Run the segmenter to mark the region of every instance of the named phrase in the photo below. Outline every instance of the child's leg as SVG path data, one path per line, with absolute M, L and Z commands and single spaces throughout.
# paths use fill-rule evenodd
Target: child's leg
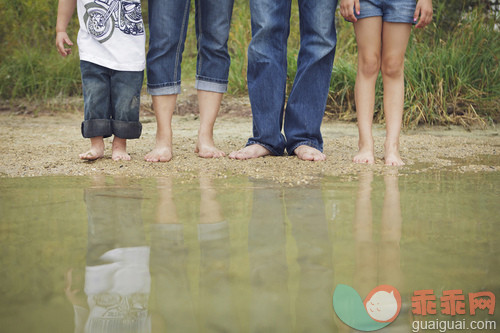
M 79 158 L 85 160 L 95 160 L 104 157 L 104 142 L 102 138 L 112 136 L 112 129 L 110 117 L 111 112 L 110 99 L 110 73 L 109 69 L 86 61 L 81 61 L 80 63 L 82 78 L 82 86 L 84 101 L 84 120 L 81 127 L 82 137 L 90 139 L 91 145 L 90 149 L 86 153 L 79 154 Z
M 411 24 L 403 23 L 396 23 L 384 22 L 383 26 L 382 35 L 383 46 L 382 51 L 382 68 L 381 66 L 384 90 L 384 110 L 386 122 L 386 135 L 384 159 L 386 165 L 403 165 L 404 163 L 401 159 L 399 153 L 399 138 L 401 129 L 404 103 L 404 57 L 411 30 Z
M 130 155 L 126 152 L 126 139 L 136 139 L 140 137 L 142 130 L 142 126 L 139 120 L 140 106 L 140 97 L 144 76 L 143 71 L 113 71 L 111 78 L 111 95 L 112 115 L 111 123 L 114 136 L 112 147 L 112 158 L 114 161 L 123 160 L 127 161 L 131 159 Z
M 104 143 L 102 135 L 97 137 L 94 137 L 90 138 L 91 143 L 91 147 L 87 152 L 80 154 L 79 153 L 79 158 L 85 160 L 95 160 L 103 157 L 104 155 Z
M 382 17 L 368 17 L 357 21 L 354 25 L 356 36 L 358 51 L 358 69 L 355 86 L 355 99 L 359 136 L 359 140 L 358 144 L 359 150 L 352 160 L 356 163 L 374 163 L 374 146 L 372 132 L 372 127 L 375 96 L 375 84 L 380 69 L 381 47 Z
M 120 138 L 115 135 L 113 140 L 112 147 L 112 158 L 114 161 L 125 160 L 127 161 L 131 159 L 130 155 L 126 152 L 126 139 Z
M 200 157 L 209 158 L 216 158 L 225 156 L 225 153 L 217 148 L 216 147 L 213 140 L 213 130 L 217 115 L 219 111 L 223 95 L 222 93 L 198 90 L 198 101 L 200 113 L 200 127 L 198 133 L 198 141 L 196 145 L 195 151 Z
M 171 95 L 160 95 L 152 97 L 153 103 L 153 110 L 154 108 L 157 124 L 156 141 L 155 148 L 145 156 L 145 160 L 151 162 L 167 162 L 171 160 L 172 156 L 172 129 L 171 125 L 172 117 L 176 106 L 177 94 Z

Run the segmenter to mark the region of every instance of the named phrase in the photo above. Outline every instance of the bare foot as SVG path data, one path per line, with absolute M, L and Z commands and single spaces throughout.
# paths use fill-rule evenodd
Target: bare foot
M 361 147 L 357 154 L 353 157 L 353 161 L 354 163 L 367 164 L 374 164 L 374 155 L 373 148 L 369 149 L 363 149 Z
M 90 150 L 84 153 L 80 154 L 79 153 L 79 158 L 83 160 L 96 160 L 103 157 L 104 155 L 104 150 L 100 151 L 99 151 L 92 148 Z
M 213 142 L 213 140 L 203 140 L 199 138 L 195 148 L 195 153 L 197 153 L 199 157 L 206 158 L 218 158 L 226 156 L 224 151 L 218 149 Z
M 132 158 L 130 156 L 126 151 L 126 139 L 119 138 L 115 136 L 113 140 L 112 147 L 112 160 L 116 161 L 125 160 L 123 161 L 128 161 Z
M 96 160 L 103 157 L 104 155 L 104 144 L 103 137 L 92 137 L 94 138 L 90 138 L 91 143 L 91 147 L 89 151 L 85 152 L 86 153 L 79 154 L 79 158 L 83 160 Z
M 364 164 L 374 164 L 375 161 L 374 156 L 374 150 L 373 139 L 369 139 L 371 140 L 364 143 L 360 140 L 358 143 L 358 149 L 359 147 L 358 153 L 354 156 L 352 161 L 355 163 Z
M 154 149 L 145 156 L 144 159 L 149 162 L 167 162 L 171 160 L 172 158 L 172 148 L 169 146 L 161 146 L 157 145 Z
M 269 155 L 272 155 L 270 151 L 264 147 L 258 144 L 253 144 L 240 149 L 241 150 L 231 152 L 229 156 L 232 159 L 244 160 L 262 157 Z
M 384 155 L 385 165 L 394 166 L 401 166 L 405 164 L 402 160 L 399 153 L 399 145 L 397 142 L 396 144 L 386 143 L 385 146 L 385 153 Z
M 298 158 L 305 161 L 322 161 L 326 160 L 326 155 L 321 152 L 317 149 L 306 145 L 299 145 L 294 151 Z

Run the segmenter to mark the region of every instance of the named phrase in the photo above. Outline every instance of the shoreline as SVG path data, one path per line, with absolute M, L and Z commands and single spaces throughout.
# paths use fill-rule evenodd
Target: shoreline
M 382 124 L 374 125 L 376 163 L 372 165 L 360 165 L 350 162 L 357 149 L 357 128 L 355 123 L 338 122 L 325 119 L 322 128 L 326 161 L 318 162 L 300 161 L 296 156 L 267 157 L 244 161 L 231 160 L 227 157 L 212 160 L 200 158 L 193 152 L 199 123 L 197 114 L 187 112 L 183 115 L 173 115 L 173 135 L 174 155 L 172 161 L 165 163 L 150 163 L 143 160 L 144 155 L 153 147 L 156 128 L 155 116 L 149 112 L 140 113 L 143 130 L 140 140 L 128 140 L 127 149 L 133 160 L 116 162 L 111 160 L 111 138 L 105 139 L 106 149 L 104 158 L 91 162 L 79 160 L 78 154 L 87 150 L 89 146 L 88 140 L 81 137 L 80 126 L 83 116 L 79 110 L 55 114 L 40 112 L 38 116 L 15 115 L 11 112 L 0 112 L 0 138 L 2 142 L 0 166 L 0 177 L 27 177 L 56 175 L 63 176 L 91 176 L 100 174 L 143 178 L 169 176 L 195 179 L 200 172 L 217 178 L 240 175 L 268 179 L 282 183 L 296 184 L 307 183 L 324 176 L 345 176 L 350 178 L 361 171 L 370 170 L 377 174 L 394 173 L 396 169 L 398 174 L 426 172 L 439 169 L 457 172 L 500 172 L 500 137 L 498 129 L 492 127 L 482 130 L 468 130 L 458 127 L 423 127 L 402 132 L 401 139 L 401 155 L 406 165 L 398 168 L 385 166 L 381 159 L 385 130 Z M 244 101 L 236 108 L 224 104 L 215 126 L 214 137 L 216 145 L 227 153 L 242 148 L 251 134 L 252 124 L 249 108 Z M 228 110 L 237 110 L 232 113 Z

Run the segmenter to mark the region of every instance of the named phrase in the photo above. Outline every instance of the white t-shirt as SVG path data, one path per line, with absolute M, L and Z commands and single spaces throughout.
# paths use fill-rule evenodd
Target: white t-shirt
M 80 28 L 77 39 L 79 50 L 80 59 L 100 65 L 111 69 L 125 71 L 142 71 L 145 67 L 145 30 L 142 18 L 140 0 L 77 0 L 77 6 Z

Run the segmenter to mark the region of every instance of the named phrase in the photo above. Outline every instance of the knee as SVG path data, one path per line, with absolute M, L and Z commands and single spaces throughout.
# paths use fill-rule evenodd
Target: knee
M 385 57 L 382 62 L 382 66 L 381 68 L 382 74 L 384 77 L 395 78 L 399 78 L 403 75 L 404 69 L 404 60 L 399 57 Z
M 377 76 L 380 70 L 380 56 L 376 55 L 372 55 L 368 57 L 366 56 L 362 56 L 360 55 L 358 66 L 359 66 L 358 70 L 362 75 L 366 77 L 370 77 Z

